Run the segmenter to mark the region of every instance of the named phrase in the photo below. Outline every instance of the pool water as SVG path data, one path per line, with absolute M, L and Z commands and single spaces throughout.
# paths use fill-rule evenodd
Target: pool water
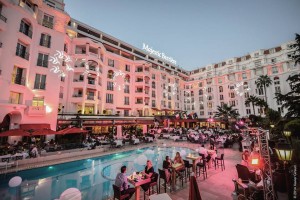
M 82 200 L 103 200 L 113 196 L 113 192 L 112 185 L 116 176 L 120 171 L 121 166 L 126 165 L 128 175 L 135 171 L 141 171 L 145 169 L 146 160 L 151 160 L 155 171 L 158 172 L 158 168 L 162 168 L 163 161 L 168 154 L 172 160 L 175 156 L 176 152 L 181 152 L 182 157 L 185 158 L 184 154 L 192 153 L 194 151 L 186 148 L 172 147 L 149 147 L 118 153 L 117 153 L 95 158 L 87 159 L 50 166 L 22 171 L 16 173 L 4 175 L 0 175 L 0 200 L 7 200 L 21 199 L 28 200 L 46 200 L 59 199 L 62 192 L 69 188 L 78 188 L 82 195 Z M 8 183 L 10 179 L 15 176 L 19 176 L 23 179 L 21 186 L 16 188 L 9 188 Z

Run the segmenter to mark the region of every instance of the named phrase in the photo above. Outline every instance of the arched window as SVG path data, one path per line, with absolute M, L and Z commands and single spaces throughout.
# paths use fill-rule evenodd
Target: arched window
M 203 95 L 203 89 L 200 89 L 199 91 L 199 95 Z
M 107 78 L 112 79 L 114 75 L 114 72 L 111 70 L 109 70 L 107 76 Z
M 219 92 L 223 92 L 223 86 L 219 86 Z

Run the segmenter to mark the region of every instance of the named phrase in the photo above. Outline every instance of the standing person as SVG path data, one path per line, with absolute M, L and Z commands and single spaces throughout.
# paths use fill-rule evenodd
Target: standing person
M 238 140 L 239 144 L 239 151 L 242 152 L 242 145 L 243 137 L 240 133 Z
M 121 169 L 121 173 L 118 173 L 115 180 L 115 185 L 120 188 L 121 193 L 122 195 L 125 194 L 129 194 L 129 198 L 128 196 L 125 200 L 129 200 L 134 193 L 135 193 L 135 189 L 133 188 L 129 188 L 126 174 L 126 166 L 122 166 Z
M 249 157 L 250 155 L 248 150 L 245 150 L 242 154 L 242 160 L 241 164 L 247 167 L 248 167 L 248 166 L 249 162 L 248 164 Z

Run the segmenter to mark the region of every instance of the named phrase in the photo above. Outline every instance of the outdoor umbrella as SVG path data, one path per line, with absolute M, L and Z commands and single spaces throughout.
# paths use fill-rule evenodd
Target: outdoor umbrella
M 16 136 L 30 136 L 30 132 L 29 132 L 25 130 L 19 129 L 14 129 L 10 130 L 0 133 L 0 137 Z
M 32 130 L 34 131 L 30 134 L 33 136 L 36 136 L 49 135 L 57 134 L 57 132 L 50 129 L 35 129 L 37 130 Z
M 197 182 L 195 176 L 191 176 L 190 182 L 189 195 L 189 200 L 202 200 L 199 190 Z
M 68 134 L 81 133 L 86 133 L 89 131 L 85 130 L 84 130 L 80 128 L 74 127 L 70 127 L 72 128 L 68 128 L 58 131 L 57 134 L 60 135 Z

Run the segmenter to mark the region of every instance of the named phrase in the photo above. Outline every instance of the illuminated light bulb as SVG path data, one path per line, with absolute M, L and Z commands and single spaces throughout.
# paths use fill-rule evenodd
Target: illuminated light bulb
M 52 108 L 47 105 L 46 106 L 46 113 L 51 113 L 52 112 Z

